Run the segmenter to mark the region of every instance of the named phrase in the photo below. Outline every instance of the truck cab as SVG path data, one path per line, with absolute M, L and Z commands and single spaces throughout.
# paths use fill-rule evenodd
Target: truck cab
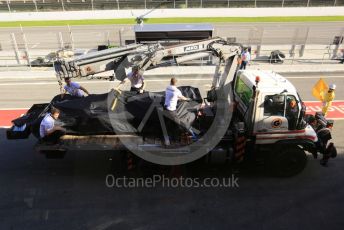
M 313 142 L 317 139 L 316 134 L 312 127 L 308 126 L 304 120 L 305 112 L 305 107 L 294 85 L 287 79 L 279 74 L 271 71 L 249 70 L 239 70 L 234 85 L 234 93 L 238 111 L 245 123 L 249 125 L 250 129 L 251 135 L 256 137 L 256 144 L 272 144 L 282 140 L 299 139 L 306 139 Z
M 306 152 L 311 152 L 315 158 L 317 153 L 316 144 L 318 140 L 317 135 L 313 128 L 305 122 L 305 112 L 306 108 L 293 84 L 284 77 L 276 73 L 270 71 L 250 70 L 239 70 L 234 81 L 234 99 L 236 103 L 237 113 L 239 118 L 245 125 L 245 136 L 247 139 L 246 152 L 250 152 L 258 158 L 262 158 L 273 175 L 282 176 L 287 176 L 294 175 L 302 170 L 306 166 L 307 160 Z

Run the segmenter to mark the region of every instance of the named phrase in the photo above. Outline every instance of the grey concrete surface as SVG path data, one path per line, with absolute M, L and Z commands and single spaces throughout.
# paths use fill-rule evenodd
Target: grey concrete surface
M 261 70 L 272 71 L 283 74 L 295 74 L 316 75 L 320 73 L 326 75 L 328 74 L 333 75 L 344 74 L 344 65 L 339 63 L 339 60 L 312 60 L 286 61 L 283 63 L 270 63 L 267 61 L 258 61 L 252 60 L 247 67 L 249 69 L 257 69 Z M 27 66 L 15 66 L 11 67 L 0 67 L 0 80 L 9 81 L 29 81 L 33 79 L 36 80 L 49 80 L 56 79 L 54 69 L 51 67 L 33 67 L 31 68 Z M 210 75 L 214 73 L 215 69 L 215 65 L 205 65 L 201 66 L 177 66 L 161 67 L 145 71 L 145 76 L 159 78 L 173 75 L 181 73 L 186 76 L 193 76 L 197 73 L 204 75 Z M 109 71 L 97 74 L 95 76 L 109 76 L 113 74 L 113 71 Z
M 236 38 L 237 43 L 238 42 L 252 47 L 252 53 L 257 52 L 259 44 L 260 46 L 260 56 L 268 56 L 272 50 L 281 50 L 291 59 L 306 59 L 329 60 L 337 55 L 341 55 L 339 50 L 343 49 L 343 44 L 337 50 L 333 42 L 335 36 L 343 36 L 344 32 L 343 22 L 280 22 L 278 23 L 214 23 L 214 32 L 213 36 L 227 37 Z M 133 25 L 88 25 L 84 26 L 71 26 L 69 29 L 67 26 L 33 27 L 27 27 L 23 28 L 23 33 L 19 27 L 9 28 L 0 28 L 0 66 L 8 66 L 20 64 L 27 64 L 26 43 L 29 55 L 31 61 L 39 57 L 44 57 L 50 53 L 55 52 L 63 47 L 72 47 L 77 50 L 81 50 L 86 51 L 92 49 L 96 49 L 98 45 L 110 44 L 119 46 L 125 44 L 125 40 L 134 40 L 135 36 L 133 30 Z M 19 63 L 16 58 L 11 33 L 13 33 L 18 46 Z M 288 56 L 293 44 L 295 46 L 294 53 L 294 57 Z M 301 53 L 303 44 L 306 44 L 304 51 Z
M 0 79 L 0 108 L 25 108 L 29 107 L 34 103 L 43 103 L 49 101 L 54 96 L 60 92 L 59 87 L 54 77 L 41 79 L 13 79 L 9 78 Z M 311 94 L 311 89 L 320 77 L 324 78 L 328 82 L 333 82 L 339 86 L 344 85 L 344 73 L 320 73 L 285 73 L 282 74 L 292 81 L 300 91 L 300 94 L 304 100 L 314 100 Z M 192 77 L 189 75 L 179 77 L 181 85 L 193 85 L 200 88 L 203 95 L 205 95 L 205 91 L 211 86 L 211 76 L 201 75 L 203 76 Z M 93 80 L 89 81 L 85 80 L 76 80 L 89 89 L 91 93 L 102 93 L 118 85 L 118 81 L 113 82 L 97 80 Z M 158 78 L 146 78 L 147 84 L 147 90 L 152 91 L 163 91 L 170 81 L 168 76 L 160 77 Z M 337 99 L 344 98 L 344 92 L 338 89 L 337 94 Z M 129 88 L 128 83 L 124 88 Z
M 64 160 L 48 160 L 31 150 L 36 139 L 12 141 L 5 140 L 5 131 L 0 129 L 0 229 L 138 229 L 262 229 L 310 229 L 322 229 L 341 230 L 344 223 L 341 213 L 344 213 L 344 178 L 344 152 L 343 121 L 336 121 L 334 129 L 334 139 L 339 151 L 339 156 L 330 162 L 327 168 L 321 167 L 318 161 L 309 156 L 307 168 L 299 175 L 289 178 L 272 178 L 259 171 L 247 172 L 243 171 L 239 176 L 239 188 L 164 188 L 160 186 L 153 188 L 107 188 L 105 184 L 106 174 L 115 172 L 110 168 L 109 153 L 97 152 L 69 152 Z M 0 108 L 9 107 L 25 107 L 35 103 L 48 101 L 59 91 L 53 80 L 47 81 L 36 80 L 11 82 L 0 80 Z M 182 176 L 211 177 L 220 178 L 228 176 L 229 170 L 211 167 L 198 168 L 184 166 L 181 170 Z M 322 74 L 308 76 L 297 74 L 286 75 L 297 87 L 305 100 L 311 100 L 310 88 Z M 109 83 L 90 83 L 82 82 L 92 93 L 103 92 L 109 88 Z M 168 83 L 168 79 L 148 82 L 148 90 L 162 90 Z M 210 80 L 181 80 L 180 85 L 194 84 L 205 89 Z M 328 75 L 327 81 L 336 83 L 339 87 L 343 85 L 344 75 Z M 344 99 L 343 91 L 338 90 L 337 99 Z
M 332 43 L 334 36 L 339 36 L 343 31 L 343 22 L 293 22 L 277 23 L 269 22 L 267 23 L 214 23 L 214 35 L 224 37 L 236 37 L 237 41 L 246 44 L 256 44 L 261 41 L 263 45 L 285 44 L 289 44 L 293 43 L 298 44 L 317 44 L 328 45 Z M 85 26 L 70 26 L 76 48 L 92 48 L 99 44 L 107 44 L 108 41 L 113 44 L 119 44 L 119 31 L 121 31 L 122 43 L 126 39 L 133 39 L 134 35 L 132 25 L 89 25 Z M 27 27 L 23 28 L 27 40 L 30 44 L 28 49 L 47 49 L 51 48 L 55 49 L 59 49 L 59 40 L 58 33 L 61 32 L 65 45 L 71 42 L 68 26 L 54 26 L 52 27 Z M 3 50 L 12 49 L 12 45 L 10 39 L 10 33 L 15 33 L 18 43 L 23 44 L 20 28 L 16 27 L 14 28 L 0 28 L 0 39 Z M 44 37 L 44 42 L 41 38 Z

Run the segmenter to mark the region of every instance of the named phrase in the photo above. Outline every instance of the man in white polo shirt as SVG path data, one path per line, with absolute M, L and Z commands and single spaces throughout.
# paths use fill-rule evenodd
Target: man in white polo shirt
M 89 92 L 83 87 L 79 84 L 75 82 L 72 82 L 70 78 L 68 76 L 65 80 L 66 85 L 64 87 L 64 91 L 65 89 L 63 96 L 62 94 L 62 98 L 67 93 L 68 93 L 72 96 L 79 97 L 84 97 L 84 93 L 87 93 L 85 94 L 89 95 Z
M 165 100 L 164 107 L 165 109 L 168 113 L 171 119 L 177 123 L 178 125 L 180 122 L 176 112 L 178 100 L 189 101 L 190 99 L 183 96 L 180 90 L 176 87 L 177 79 L 175 78 L 171 78 L 170 83 L 170 85 L 166 88 L 165 95 Z
M 186 101 L 190 101 L 191 99 L 186 97 L 182 95 L 181 91 L 176 87 L 177 82 L 177 78 L 171 78 L 170 83 L 170 85 L 166 88 L 165 95 L 165 100 L 164 107 L 168 114 L 169 118 L 175 122 L 179 125 L 180 125 L 180 120 L 177 114 L 176 109 L 177 111 L 177 106 L 178 100 Z M 196 134 L 193 132 L 191 128 L 187 130 L 192 136 L 195 141 L 197 138 Z M 185 127 L 184 127 L 184 128 L 188 129 Z
M 180 90 L 176 87 L 177 79 L 175 78 L 171 78 L 170 83 L 170 85 L 166 88 L 165 95 L 165 109 L 171 112 L 173 112 L 175 113 L 177 105 L 178 100 L 182 100 L 186 101 L 190 100 L 190 99 L 183 96 Z
M 127 76 L 120 84 L 120 85 L 123 84 L 129 80 L 131 83 L 131 87 L 130 91 L 133 92 L 139 93 L 143 93 L 144 91 L 145 84 L 143 75 L 139 72 L 139 68 L 138 66 L 134 66 L 133 65 L 132 70 Z
M 65 129 L 60 126 L 55 125 L 55 120 L 57 120 L 60 114 L 59 110 L 55 108 L 52 108 L 50 113 L 47 114 L 41 122 L 40 127 L 40 135 L 41 139 L 43 142 L 56 143 L 58 142 L 59 138 L 65 134 Z

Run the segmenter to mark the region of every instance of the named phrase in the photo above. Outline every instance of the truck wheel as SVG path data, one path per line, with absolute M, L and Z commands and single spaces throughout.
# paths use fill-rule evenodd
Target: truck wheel
M 301 149 L 297 147 L 291 147 L 287 146 L 283 148 L 284 149 L 279 148 L 270 155 L 270 158 L 268 162 L 268 167 L 273 176 L 284 177 L 289 177 L 295 175 L 299 173 L 306 167 L 307 161 L 307 157 L 304 151 Z

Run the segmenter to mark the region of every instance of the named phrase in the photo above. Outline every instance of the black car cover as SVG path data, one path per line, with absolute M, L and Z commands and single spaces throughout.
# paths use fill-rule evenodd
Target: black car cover
M 146 92 L 142 94 L 137 94 L 132 92 L 111 90 L 109 93 L 101 94 L 96 94 L 81 98 L 73 97 L 67 94 L 62 100 L 60 94 L 54 97 L 50 104 L 46 104 L 47 108 L 53 106 L 59 109 L 61 112 L 60 116 L 56 124 L 63 126 L 67 130 L 67 134 L 80 135 L 117 134 L 124 134 L 135 133 L 139 135 L 161 135 L 161 125 L 158 114 L 158 110 L 163 116 L 165 121 L 169 119 L 164 113 L 163 108 L 165 97 L 165 92 Z M 187 86 L 178 87 L 184 96 L 193 99 L 187 102 L 179 102 L 177 108 L 177 115 L 182 127 L 173 127 L 177 129 L 187 129 L 191 127 L 196 118 L 196 114 L 202 103 L 202 98 L 200 94 L 199 89 Z M 39 128 L 40 122 L 48 109 L 43 109 L 39 106 L 38 112 L 33 110 L 32 115 L 28 115 L 27 118 L 14 120 L 14 123 L 22 124 L 25 123 L 31 125 L 31 130 L 37 138 L 39 135 Z

